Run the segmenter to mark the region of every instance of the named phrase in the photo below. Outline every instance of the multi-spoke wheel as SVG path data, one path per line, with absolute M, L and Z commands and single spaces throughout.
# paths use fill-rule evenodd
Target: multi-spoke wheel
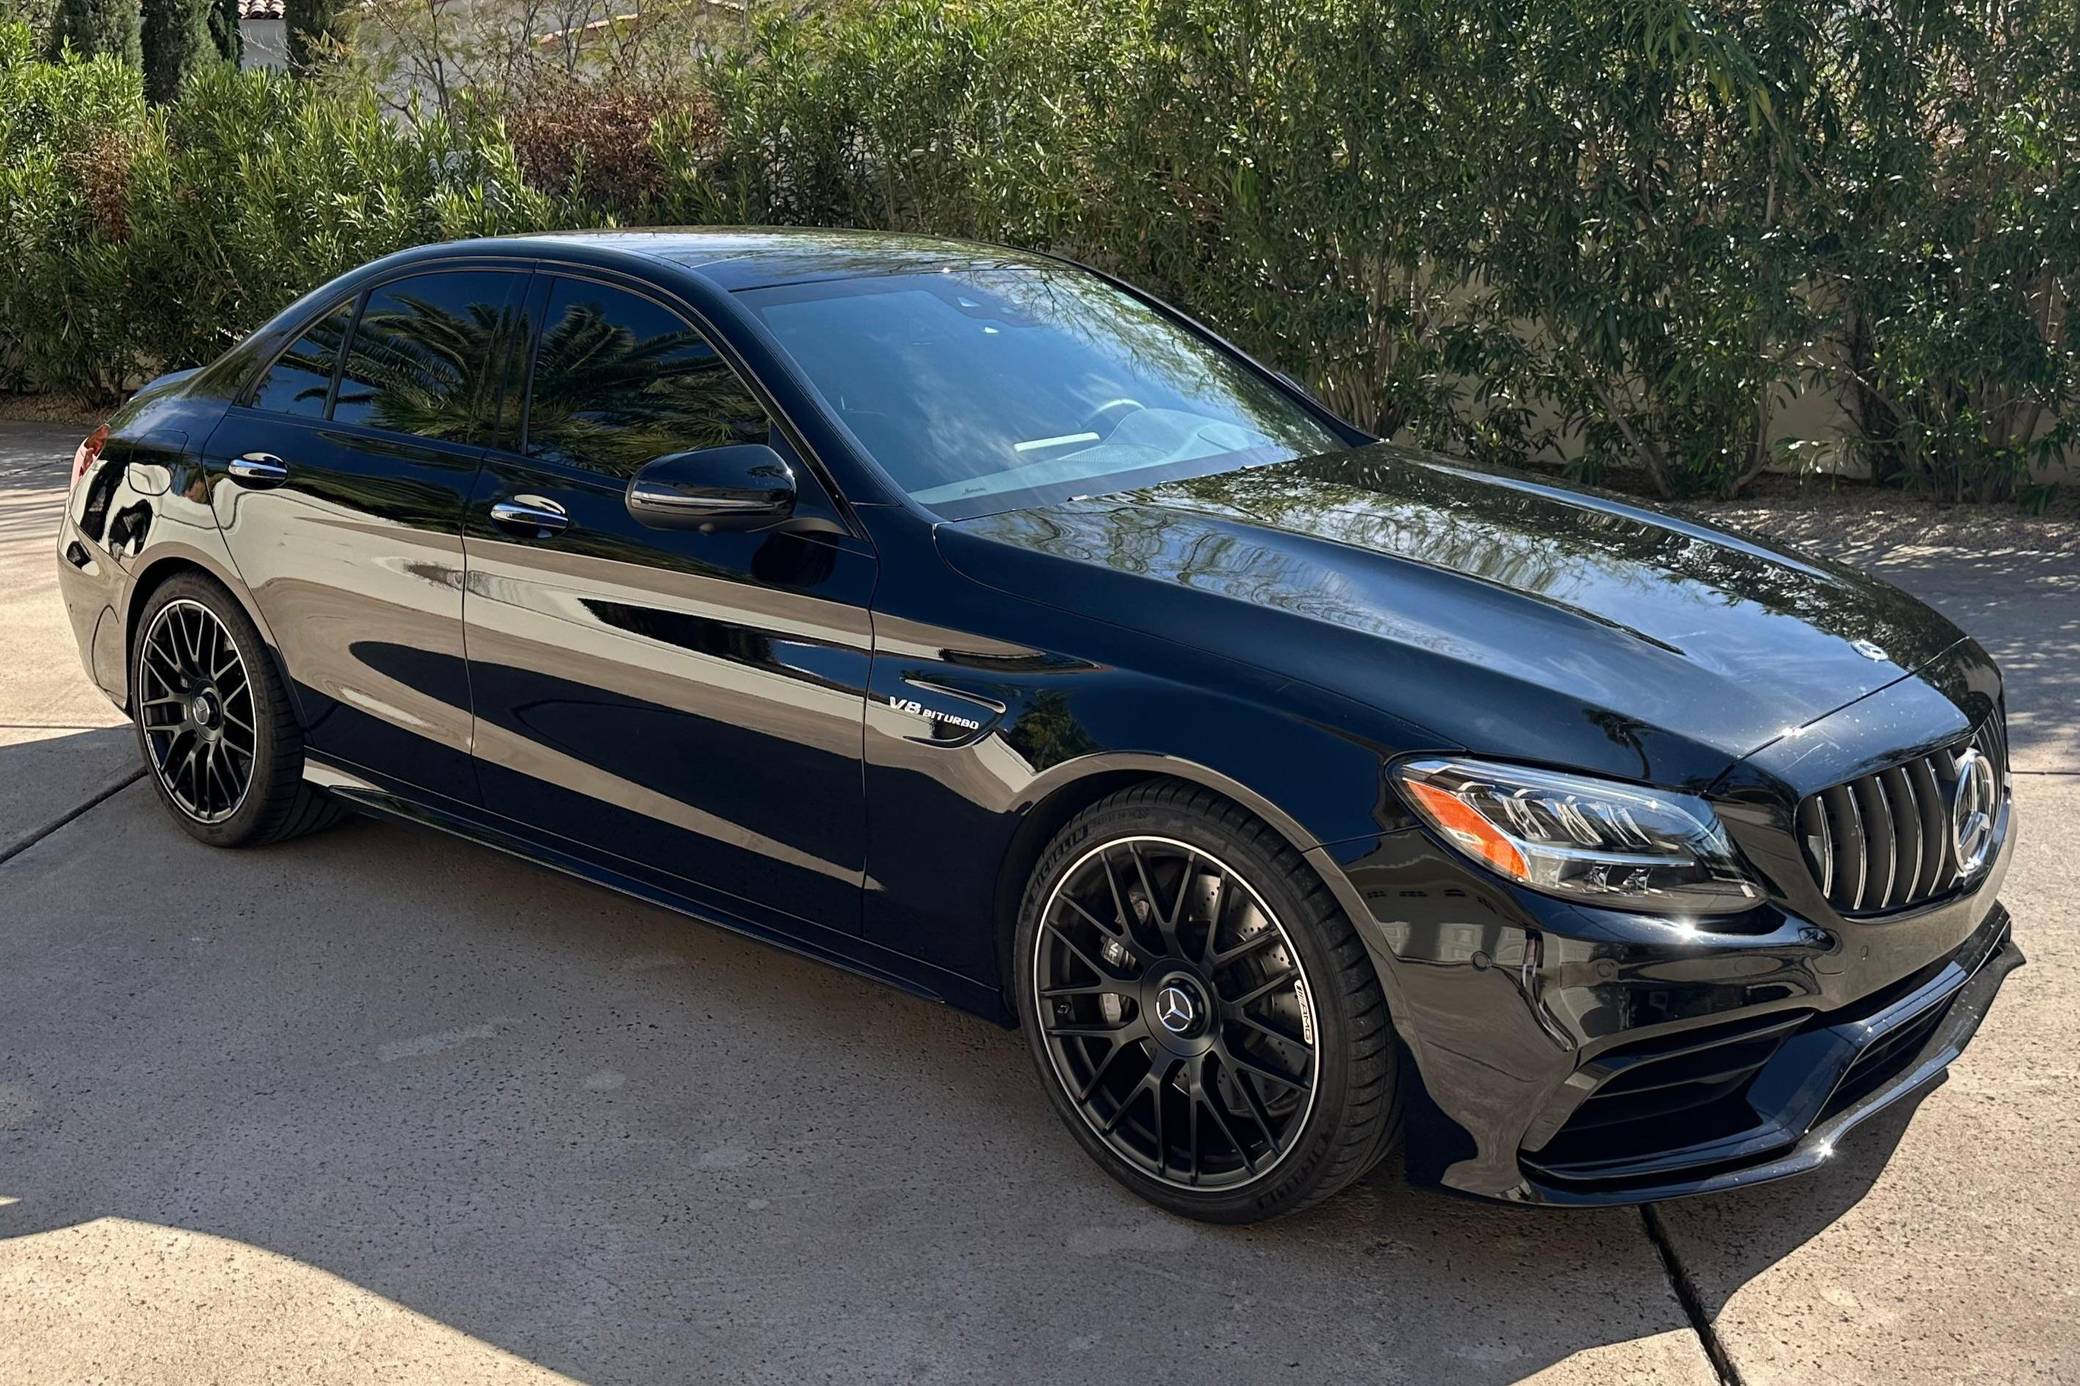
M 1019 932 L 1020 1008 L 1037 1062 L 1074 1134 L 1118 1179 L 1174 1211 L 1219 1221 L 1248 1221 L 1294 1210 L 1341 1188 L 1385 1152 L 1395 1127 L 1394 1062 L 1378 981 L 1348 921 L 1302 859 L 1264 826 L 1213 795 L 1182 785 L 1153 783 L 1113 796 L 1073 819 L 1045 854 L 1028 889 Z
M 198 601 L 178 598 L 161 605 L 140 643 L 138 713 L 148 760 L 163 790 L 178 809 L 201 824 L 221 823 L 238 810 L 251 786 L 258 739 L 251 678 L 237 648 L 214 613 Z
M 1191 1188 L 1229 1186 L 1264 1176 L 1286 1155 L 1307 1114 L 1317 1082 L 1316 1020 L 1303 969 L 1283 928 L 1255 889 L 1227 863 L 1182 841 L 1140 835 L 1114 838 L 1088 850 L 1059 879 L 1041 912 L 1034 972 L 1034 1011 L 1055 1071 L 1093 1130 L 1116 1154 L 1156 1177 Z
M 197 572 L 173 577 L 148 597 L 133 639 L 131 694 L 140 748 L 158 795 L 189 834 L 213 845 L 228 846 L 284 839 L 332 822 L 340 812 L 336 803 L 302 782 L 302 742 L 286 694 L 254 624 L 227 590 Z

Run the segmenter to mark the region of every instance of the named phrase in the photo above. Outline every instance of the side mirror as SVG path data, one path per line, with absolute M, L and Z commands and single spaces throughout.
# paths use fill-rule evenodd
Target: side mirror
M 792 468 L 775 450 L 763 444 L 734 444 L 668 454 L 648 462 L 631 480 L 625 500 L 631 517 L 649 528 L 702 531 L 763 529 L 790 518 L 798 494 Z

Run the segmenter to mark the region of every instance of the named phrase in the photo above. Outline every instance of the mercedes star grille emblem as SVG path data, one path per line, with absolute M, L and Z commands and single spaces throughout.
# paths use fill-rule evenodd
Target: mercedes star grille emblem
M 1975 746 L 1960 753 L 1956 761 L 1956 780 L 1952 791 L 1951 828 L 1959 869 L 1967 877 L 1983 867 L 1992 842 L 1998 799 L 1996 779 L 1991 763 Z

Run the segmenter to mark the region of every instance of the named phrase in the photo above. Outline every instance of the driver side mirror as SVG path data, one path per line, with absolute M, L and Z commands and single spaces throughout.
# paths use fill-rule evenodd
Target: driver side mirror
M 625 502 L 630 515 L 648 528 L 707 532 L 759 530 L 783 522 L 792 515 L 798 491 L 791 466 L 772 448 L 763 444 L 731 444 L 663 455 L 646 464 L 630 482 Z

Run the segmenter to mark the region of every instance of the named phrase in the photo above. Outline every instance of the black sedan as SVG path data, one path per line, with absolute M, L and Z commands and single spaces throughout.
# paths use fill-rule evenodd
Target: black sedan
M 349 805 L 425 823 L 1022 1028 L 1042 1082 L 1076 1141 L 1128 1188 L 1183 1215 L 1240 1222 L 1296 1210 L 1343 1188 L 1399 1147 L 1413 1177 L 1512 1201 L 1582 1204 L 1668 1198 L 1812 1169 L 1852 1125 L 1942 1076 L 2021 957 L 1996 897 L 2014 847 L 2000 674 L 1975 642 L 1911 598 L 1849 570 L 1573 488 L 1380 443 L 1184 316 L 1126 285 L 1054 258 L 945 241 L 831 232 L 664 231 L 535 236 L 425 247 L 370 264 L 314 291 L 210 366 L 156 380 L 80 446 L 58 549 L 63 588 L 89 675 L 132 718 L 155 792 L 185 831 L 216 847 L 259 845 L 324 826 Z

